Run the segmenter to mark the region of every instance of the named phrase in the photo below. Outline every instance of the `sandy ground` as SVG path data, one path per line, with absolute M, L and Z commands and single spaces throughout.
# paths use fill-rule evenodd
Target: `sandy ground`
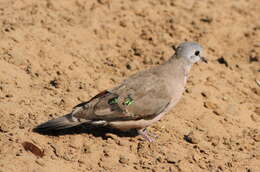
M 84 171 L 139 171 L 223 172 L 260 172 L 260 87 L 255 80 L 260 80 L 260 7 L 259 0 L 202 0 L 198 1 L 192 0 L 72 0 L 68 1 L 60 0 L 0 0 L 0 172 L 17 171 L 21 172 Z M 70 112 L 73 106 L 92 97 L 100 91 L 114 86 L 135 72 L 160 64 L 169 58 L 174 52 L 171 47 L 186 40 L 197 41 L 205 47 L 205 55 L 209 60 L 208 64 L 201 63 L 194 66 L 191 72 L 186 91 L 178 105 L 159 122 L 148 128 L 158 136 L 156 142 L 148 143 L 139 136 L 126 135 L 105 129 L 81 127 L 60 136 L 41 135 L 32 132 L 32 128 L 45 121 Z M 23 148 L 22 143 L 28 141 L 44 151 L 44 157 L 38 157 Z M 221 56 L 224 60 L 218 61 Z

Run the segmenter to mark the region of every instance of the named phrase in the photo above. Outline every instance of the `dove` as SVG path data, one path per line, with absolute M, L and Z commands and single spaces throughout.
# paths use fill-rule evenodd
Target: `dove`
M 203 49 L 201 45 L 195 42 L 183 42 L 176 48 L 175 53 L 171 58 L 162 64 L 139 72 L 131 76 L 116 87 L 101 92 L 87 101 L 79 104 L 73 108 L 72 112 L 68 114 L 46 122 L 37 126 L 34 130 L 40 132 L 53 131 L 73 127 L 84 123 L 92 125 L 97 125 L 108 126 L 122 131 L 135 130 L 148 141 L 151 142 L 154 140 L 151 133 L 148 132 L 147 127 L 159 120 L 177 104 L 183 94 L 190 70 L 193 64 L 200 61 L 208 62 L 202 55 Z

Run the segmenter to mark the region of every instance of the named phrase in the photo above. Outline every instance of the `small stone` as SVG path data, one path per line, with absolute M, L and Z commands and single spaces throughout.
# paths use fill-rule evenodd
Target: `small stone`
M 35 162 L 41 166 L 45 166 L 44 160 L 40 159 L 36 159 Z
M 137 56 L 141 56 L 143 53 L 142 49 L 138 47 L 142 47 L 136 43 L 134 43 L 131 48 L 133 52 L 133 55 Z
M 256 107 L 254 112 L 259 116 L 260 116 L 260 107 Z
M 129 64 L 126 64 L 126 68 L 129 70 L 133 69 L 131 68 L 133 67 Z
M 121 21 L 119 22 L 120 26 L 124 27 L 128 26 L 127 25 L 125 21 Z
M 111 155 L 111 151 L 109 149 L 105 149 L 103 150 L 104 156 L 106 156 L 110 157 Z
M 109 0 L 98 0 L 97 2 L 103 5 L 109 4 Z
M 120 163 L 123 164 L 127 164 L 129 161 L 129 159 L 122 155 L 120 155 L 119 160 Z
M 195 154 L 192 155 L 192 159 L 196 162 L 199 162 L 201 158 L 199 155 L 195 153 Z
M 200 142 L 200 138 L 199 135 L 193 132 L 191 132 L 187 135 L 184 135 L 184 140 L 185 140 L 190 143 L 194 144 L 198 144 Z
M 223 97 L 222 98 L 223 101 L 228 101 L 228 97 L 225 96 Z
M 57 157 L 61 157 L 62 156 L 62 152 L 58 145 L 54 144 L 51 143 L 50 146 L 52 147 L 53 151 L 56 156 Z
M 83 164 L 85 164 L 84 159 L 80 159 L 79 158 L 78 163 Z
M 80 149 L 84 143 L 82 145 L 81 138 L 82 137 L 75 136 L 75 138 L 70 140 L 69 147 L 73 148 L 74 149 Z
M 185 171 L 192 171 L 190 166 L 189 162 L 188 162 L 184 160 L 180 161 L 177 165 L 178 171 L 182 171 L 180 172 Z
M 210 93 L 207 91 L 203 91 L 202 93 L 201 91 L 201 95 L 206 98 L 209 98 L 210 97 Z
M 50 85 L 56 88 L 59 88 L 60 85 L 59 82 L 55 79 L 50 81 Z
M 255 94 L 260 96 L 260 88 L 255 88 L 255 87 L 250 90 Z
M 209 101 L 205 101 L 207 102 L 204 102 L 204 107 L 208 108 L 209 109 L 217 109 L 218 107 L 216 104 Z
M 249 61 L 250 63 L 254 62 L 258 62 L 259 61 L 257 56 L 255 55 L 257 54 L 252 54 L 251 56 L 250 54 Z
M 26 141 L 22 143 L 22 145 L 26 151 L 30 151 L 32 153 L 36 156 L 39 157 L 43 157 L 44 155 L 44 151 L 39 148 L 39 147 L 32 143 L 30 142 Z
M 225 59 L 224 57 L 221 57 L 216 60 L 221 64 L 223 64 L 227 67 L 228 67 L 228 63 Z
M 12 98 L 14 96 L 12 94 L 8 94 L 4 96 L 7 98 Z
M 151 64 L 149 65 L 153 64 L 153 63 L 152 59 L 149 58 L 145 56 L 143 62 L 143 64 L 148 65 L 146 64 Z
M 211 23 L 213 20 L 211 17 L 207 16 L 205 17 L 200 19 L 201 21 L 207 23 Z
M 173 152 L 170 152 L 166 153 L 166 161 L 171 164 L 173 164 L 177 163 L 178 160 L 176 154 L 173 153 Z
M 254 135 L 254 139 L 256 142 L 260 142 L 260 133 L 258 134 L 255 136 Z
M 214 109 L 216 110 L 213 110 L 213 113 L 219 116 L 223 116 L 224 114 L 224 112 L 218 109 Z
M 74 155 L 69 153 L 65 153 L 62 157 L 64 160 L 73 162 L 77 161 L 75 159 L 75 156 Z
M 68 146 L 74 149 L 78 149 L 78 147 L 76 145 L 70 144 Z
M 256 114 L 252 114 L 251 117 L 252 120 L 256 122 L 260 122 L 260 116 Z
M 88 145 L 84 144 L 82 148 L 82 152 L 84 153 L 88 153 L 87 154 L 92 152 L 91 149 L 92 148 Z
M 163 158 L 160 156 L 155 159 L 160 163 L 163 163 Z
M 8 125 L 9 124 L 1 123 L 0 124 L 0 132 L 1 132 L 5 133 L 9 131 L 10 129 Z
M 192 90 L 190 88 L 186 88 L 185 91 L 187 93 L 192 93 Z
M 220 142 L 220 138 L 217 136 L 213 137 L 210 138 L 210 142 L 211 142 L 213 146 L 217 146 Z

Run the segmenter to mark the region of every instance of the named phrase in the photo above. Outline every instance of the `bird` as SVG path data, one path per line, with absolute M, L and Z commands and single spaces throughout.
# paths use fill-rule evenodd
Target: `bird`
M 206 58 L 202 56 L 203 48 L 199 43 L 193 42 L 183 42 L 175 49 L 175 53 L 165 62 L 160 65 L 155 66 L 149 69 L 138 72 L 122 82 L 121 84 L 113 88 L 101 92 L 87 101 L 79 104 L 74 107 L 71 112 L 66 115 L 50 120 L 35 127 L 33 131 L 41 132 L 56 131 L 76 126 L 84 123 L 84 124 L 108 126 L 121 131 L 136 130 L 138 134 L 148 141 L 153 143 L 154 139 L 152 133 L 148 132 L 147 127 L 158 121 L 177 104 L 185 90 L 185 86 L 187 82 L 189 72 L 193 64 L 202 61 L 207 63 Z

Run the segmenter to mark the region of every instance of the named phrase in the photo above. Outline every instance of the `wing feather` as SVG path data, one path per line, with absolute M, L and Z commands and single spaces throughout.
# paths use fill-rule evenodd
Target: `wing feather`
M 126 120 L 132 120 L 144 118 L 149 118 L 154 116 L 158 114 L 164 110 L 169 104 L 171 100 L 171 97 L 167 90 L 168 90 L 166 81 L 158 77 L 156 73 L 148 72 L 147 71 L 138 75 L 134 75 L 124 82 L 119 86 L 111 90 L 107 90 L 93 97 L 90 101 L 82 103 L 76 107 L 75 112 L 77 112 L 72 115 L 77 118 L 83 118 L 87 120 L 103 120 L 107 121 Z

